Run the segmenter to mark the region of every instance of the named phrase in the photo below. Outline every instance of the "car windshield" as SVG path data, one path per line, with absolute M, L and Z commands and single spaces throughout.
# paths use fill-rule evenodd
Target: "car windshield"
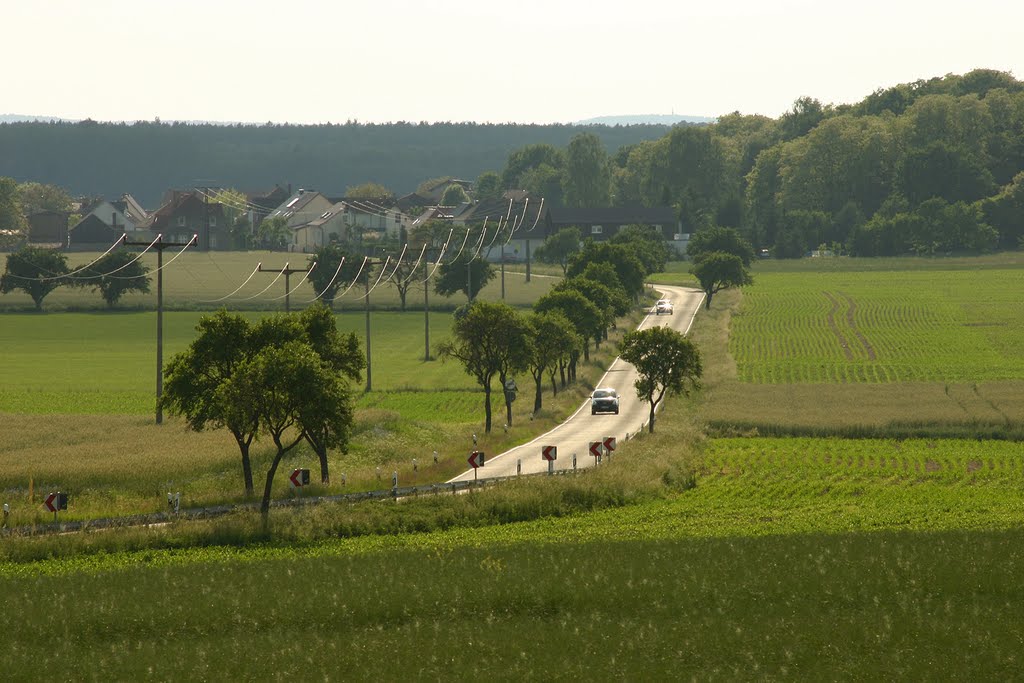
M 599 389 L 594 391 L 593 398 L 613 398 L 616 396 L 616 392 L 614 390 L 606 389 Z

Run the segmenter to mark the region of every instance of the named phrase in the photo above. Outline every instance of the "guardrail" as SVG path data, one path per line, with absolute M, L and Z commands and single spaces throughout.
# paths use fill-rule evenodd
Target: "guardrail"
M 197 508 L 182 509 L 178 513 L 160 512 L 120 517 L 53 522 L 0 529 L 0 537 L 56 534 L 141 526 L 161 526 L 185 519 L 192 520 L 211 519 L 239 511 L 258 509 L 261 504 L 253 502 Z M 353 503 L 377 500 L 399 500 L 405 498 L 447 494 L 454 495 L 474 489 L 487 488 L 507 481 L 529 477 L 550 476 L 547 472 L 495 477 L 482 477 L 474 481 L 460 481 L 413 486 L 397 487 L 359 492 L 319 496 L 299 497 L 291 499 L 272 501 L 270 505 L 273 509 L 332 503 Z M 574 474 L 585 470 L 555 470 L 554 475 Z

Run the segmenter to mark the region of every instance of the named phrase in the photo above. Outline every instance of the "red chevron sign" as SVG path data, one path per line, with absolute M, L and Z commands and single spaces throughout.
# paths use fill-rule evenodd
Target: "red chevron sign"
M 468 463 L 471 467 L 475 469 L 484 466 L 485 458 L 484 452 L 478 451 L 473 451 L 470 455 L 468 459 Z
M 45 505 L 49 511 L 54 512 L 67 509 L 67 495 L 59 492 L 50 493 L 45 500 Z
M 542 449 L 542 459 L 549 461 L 553 461 L 557 459 L 557 446 L 543 446 Z
M 610 453 L 610 452 L 615 450 L 616 446 L 616 441 L 615 437 L 608 436 L 604 438 L 603 445 L 606 453 Z
M 309 469 L 294 469 L 289 477 L 292 486 L 297 488 L 309 484 Z
M 589 448 L 590 455 L 594 457 L 601 457 L 601 450 L 604 442 L 599 441 L 597 442 L 591 442 Z

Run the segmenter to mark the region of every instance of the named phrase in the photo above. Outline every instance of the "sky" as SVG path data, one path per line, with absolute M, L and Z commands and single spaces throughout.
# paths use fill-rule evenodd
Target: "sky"
M 598 116 L 644 114 L 712 116 L 733 112 L 779 117 L 802 95 L 833 104 L 856 102 L 878 88 L 980 68 L 1007 71 L 1024 80 L 1024 2 L 981 0 L 954 3 L 947 0 L 705 0 L 515 0 L 500 3 L 483 0 L 321 0 L 0 0 L 0 60 L 5 66 L 0 95 L 0 113 L 102 120 L 187 120 L 298 123 L 461 121 L 538 123 L 571 122 Z

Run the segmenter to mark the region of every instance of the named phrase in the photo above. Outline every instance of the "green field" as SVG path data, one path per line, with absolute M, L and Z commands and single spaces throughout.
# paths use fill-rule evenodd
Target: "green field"
M 736 361 L 739 380 L 752 383 L 813 383 L 976 382 L 1024 378 L 1024 271 L 1017 269 L 991 269 L 982 271 L 933 271 L 810 273 L 765 273 L 758 276 L 757 285 L 748 289 L 733 319 L 728 349 Z
M 276 272 L 256 272 L 259 265 L 265 270 L 301 269 L 308 267 L 309 254 L 259 251 L 245 252 L 200 252 L 188 250 L 176 256 L 178 250 L 167 250 L 164 255 L 163 285 L 165 307 L 169 309 L 215 309 L 223 306 L 235 310 L 285 310 L 285 294 L 292 309 L 303 308 L 316 298 L 316 292 L 300 273 L 291 275 L 287 281 Z M 506 301 L 515 306 L 529 305 L 550 288 L 553 274 L 561 275 L 561 271 L 541 264 L 532 267 L 537 274 L 528 284 L 525 280 L 525 264 L 506 265 L 505 287 Z M 48 311 L 63 310 L 102 309 L 106 306 L 98 293 L 90 289 L 59 287 L 45 298 L 43 308 Z M 157 255 L 147 252 L 140 260 L 151 272 L 150 294 L 133 292 L 124 295 L 118 305 L 120 309 L 154 309 L 156 305 L 156 281 Z M 372 308 L 400 308 L 400 300 L 394 283 L 385 282 L 373 289 L 369 297 Z M 348 283 L 336 300 L 335 311 L 363 310 L 365 290 L 359 286 L 348 289 Z M 0 295 L 0 311 L 22 311 L 35 309 L 32 299 L 22 291 Z M 465 302 L 464 296 L 441 297 L 431 290 L 429 297 L 430 307 L 451 310 Z M 496 276 L 477 296 L 486 300 L 501 300 L 501 273 L 496 269 Z M 99 258 L 99 253 L 84 252 L 68 254 L 69 270 L 75 270 Z M 414 282 L 407 295 L 407 307 L 423 310 L 423 286 Z M 6 264 L 6 254 L 0 253 L 0 264 Z M 375 272 L 370 285 L 378 280 Z
M 154 312 L 94 312 L 49 314 L 7 314 L 0 318 L 0 342 L 6 362 L 0 365 L 0 412 L 42 413 L 149 414 L 154 410 L 156 341 Z M 384 312 L 371 313 L 372 380 L 374 389 L 393 391 L 410 388 L 419 389 L 472 390 L 475 383 L 459 367 L 436 360 L 425 362 L 424 316 L 422 312 Z M 164 360 L 185 349 L 195 337 L 195 327 L 202 313 L 181 311 L 164 314 Z M 439 312 L 430 315 L 430 349 L 450 336 L 451 313 Z M 365 346 L 365 317 L 355 313 L 338 315 L 338 328 L 344 332 L 354 332 Z
M 633 680 L 1012 680 L 1020 677 L 1024 644 L 1024 554 L 1024 309 L 1020 263 L 1013 254 L 975 259 L 817 259 L 756 263 L 754 287 L 716 294 L 713 308 L 698 315 L 692 335 L 704 358 L 704 390 L 688 399 L 672 399 L 660 415 L 657 433 L 621 444 L 613 461 L 583 475 L 525 480 L 465 496 L 428 496 L 404 501 L 273 511 L 267 524 L 243 511 L 215 521 L 88 534 L 0 538 L 0 671 L 15 672 L 13 680 L 49 678 L 86 680 L 272 678 L 560 680 L 579 677 Z M 159 509 L 167 486 L 181 486 L 195 503 L 210 504 L 238 497 L 237 453 L 224 433 L 190 434 L 173 421 L 161 428 L 151 425 L 152 313 L 0 315 L 0 342 L 13 360 L 0 367 L 0 491 L 16 502 L 19 523 L 45 523 L 48 517 L 26 505 L 29 475 L 40 493 L 72 476 L 89 494 L 70 515 L 84 518 L 116 510 Z M 438 481 L 460 470 L 468 435 L 478 422 L 471 382 L 457 367 L 422 361 L 422 313 L 374 312 L 375 339 L 374 392 L 362 397 L 352 453 L 332 460 L 333 471 L 349 470 L 351 489 L 377 488 L 374 465 L 400 468 L 402 481 Z M 554 424 L 583 400 L 584 387 L 550 402 L 534 424 L 520 413 L 515 428 L 487 436 L 486 451 L 497 452 Z M 440 463 L 411 470 L 408 455 L 433 441 L 449 443 Z M 196 312 L 171 313 L 178 349 L 188 343 Z M 583 376 L 596 377 L 611 357 L 607 343 Z M 362 315 L 342 313 L 338 323 L 362 335 Z M 661 281 L 686 283 L 685 264 L 674 264 Z

